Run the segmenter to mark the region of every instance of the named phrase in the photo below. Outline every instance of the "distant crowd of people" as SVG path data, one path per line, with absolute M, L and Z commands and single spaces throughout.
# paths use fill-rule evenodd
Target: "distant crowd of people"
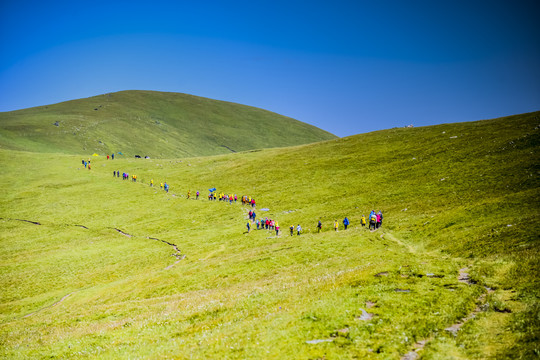
M 248 195 L 242 195 L 240 198 L 242 204 L 252 208 L 248 214 L 249 219 L 246 225 L 247 233 L 251 232 L 252 225 L 258 230 L 266 230 L 275 233 L 278 237 L 280 233 L 280 227 L 277 221 L 266 217 L 263 219 L 258 219 L 255 212 L 256 202 L 254 198 Z M 360 225 L 365 228 L 369 224 L 369 230 L 375 231 L 382 226 L 383 216 L 382 211 L 375 212 L 373 209 L 367 218 L 363 214 L 360 220 Z M 231 204 L 238 202 L 238 196 L 235 194 L 226 194 L 223 192 L 217 193 L 215 188 L 210 190 L 208 197 L 210 201 L 221 201 Z M 304 231 L 299 223 L 297 226 L 291 225 L 289 227 L 290 236 L 293 236 L 295 232 L 298 237 Z M 122 179 L 127 180 L 131 179 L 132 182 L 137 182 L 137 175 L 133 174 L 131 176 L 126 172 L 122 172 Z M 351 225 L 350 220 L 346 216 L 341 222 L 345 231 Z M 169 185 L 165 182 L 160 182 L 160 188 L 168 193 L 169 191 Z M 333 223 L 333 228 L 335 232 L 339 231 L 340 223 L 336 218 Z M 322 231 L 323 227 L 321 220 L 319 220 L 316 226 L 318 234 Z M 91 169 L 90 158 L 88 161 L 82 160 L 83 165 L 90 170 Z M 114 170 L 113 177 L 120 178 L 120 171 Z M 198 200 L 200 195 L 200 191 L 195 191 L 195 199 Z M 187 191 L 187 199 L 191 199 L 191 190 Z M 154 181 L 152 178 L 149 183 L 150 188 L 154 186 Z M 114 159 L 114 153 L 111 158 Z

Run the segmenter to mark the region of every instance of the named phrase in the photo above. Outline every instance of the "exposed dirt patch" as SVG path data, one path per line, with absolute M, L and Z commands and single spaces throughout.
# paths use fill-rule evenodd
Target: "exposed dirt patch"
M 458 281 L 464 283 L 468 285 L 475 284 L 475 282 L 471 280 L 469 274 L 467 273 L 468 269 L 469 268 L 463 268 L 459 270 Z
M 117 228 L 110 228 L 113 229 L 125 236 L 130 237 L 131 239 L 132 235 L 125 232 Z

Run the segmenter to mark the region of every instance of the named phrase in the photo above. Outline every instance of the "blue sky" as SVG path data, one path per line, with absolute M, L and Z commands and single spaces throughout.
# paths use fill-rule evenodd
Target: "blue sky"
M 180 92 L 259 107 L 298 119 L 342 136 L 407 125 L 421 126 L 442 123 L 478 120 L 540 110 L 540 44 L 539 7 L 536 1 L 360 1 L 213 1 L 101 1 L 27 1 L 3 0 L 0 4 L 0 111 L 9 111 L 123 90 L 135 89 Z

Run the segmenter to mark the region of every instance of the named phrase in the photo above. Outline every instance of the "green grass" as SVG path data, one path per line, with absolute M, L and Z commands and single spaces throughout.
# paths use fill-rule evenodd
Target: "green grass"
M 85 154 L 97 153 L 103 155 L 120 152 L 129 157 L 136 155 L 164 158 L 171 158 L 221 154 L 263 148 L 291 146 L 335 138 L 332 134 L 305 123 L 268 111 L 248 106 L 184 94 L 149 91 L 123 91 L 93 97 L 16 111 L 0 113 L 0 148 L 52 153 Z
M 534 358 L 539 356 L 538 178 L 539 112 L 502 119 L 410 129 L 394 129 L 302 146 L 206 157 L 139 160 L 94 158 L 90 172 L 80 165 L 81 156 L 0 150 L 4 184 L 0 191 L 0 356 L 6 358 L 296 358 L 300 359 L 349 358 L 397 359 L 414 349 L 417 341 L 427 341 L 419 354 L 426 359 Z M 215 186 L 220 191 L 256 197 L 258 217 L 270 216 L 278 221 L 283 231 L 279 237 L 264 230 L 245 233 L 247 206 L 206 201 L 207 189 Z M 373 209 L 384 211 L 384 227 L 373 233 L 359 226 L 359 218 Z M 473 313 L 478 306 L 483 310 L 461 328 L 456 337 L 445 329 Z M 137 184 L 112 177 L 114 169 L 139 175 Z M 352 221 L 349 230 L 332 231 L 332 221 L 346 216 Z M 300 223 L 304 229 L 302 236 L 287 236 L 288 225 Z M 459 270 L 467 267 L 474 284 L 458 282 Z M 185 258 L 178 263 L 171 246 L 150 237 L 176 244 Z M 186 199 L 187 190 L 201 191 L 201 200 Z M 172 186 L 168 195 L 158 187 L 162 180 Z M 361 320 L 362 309 L 374 315 L 371 320 Z M 314 226 L 321 219 L 324 231 L 318 235 Z M 134 236 L 128 237 L 116 232 L 115 227 Z M 38 221 L 37 225 L 15 219 Z M 148 187 L 152 178 L 157 188 Z

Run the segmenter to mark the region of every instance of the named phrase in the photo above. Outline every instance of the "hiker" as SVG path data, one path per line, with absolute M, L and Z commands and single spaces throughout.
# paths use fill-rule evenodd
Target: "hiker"
M 107 155 L 107 160 L 109 160 L 109 155 Z
M 252 209 L 253 208 L 256 206 L 255 199 L 252 199 L 251 202 Z
M 252 218 L 253 212 L 250 210 L 248 214 L 249 216 L 250 221 Z
M 82 163 L 82 165 L 85 165 L 85 162 L 83 158 Z
M 270 230 L 272 231 L 274 230 L 275 222 L 274 220 L 270 220 Z
M 376 215 L 376 226 L 377 230 L 381 225 L 382 221 L 382 213 L 379 211 Z
M 113 177 L 116 177 L 116 171 L 113 171 Z
M 369 221 L 369 229 L 371 230 L 373 226 L 373 230 L 376 230 L 377 217 L 374 211 L 373 210 L 370 214 Z
M 364 227 L 365 227 L 366 223 L 366 219 L 364 215 L 362 215 L 361 222 L 361 226 Z
M 322 224 L 320 220 L 319 219 L 317 226 L 317 230 L 319 234 L 322 228 Z
M 91 165 L 89 163 L 88 165 L 88 170 L 92 169 L 91 168 Z
M 345 217 L 343 221 L 344 227 L 345 231 L 346 230 L 349 224 L 349 221 L 347 217 Z
M 114 159 L 114 153 L 111 155 L 112 159 L 113 161 Z
M 234 194 L 234 201 L 236 204 L 237 200 L 237 196 L 238 195 Z
M 250 231 L 250 224 L 249 220 L 246 224 L 248 234 Z
M 164 187 L 164 183 L 162 183 L 164 182 L 160 183 L 160 188 L 163 189 Z
M 198 190 L 196 193 L 196 200 L 200 199 L 199 198 L 199 196 L 200 194 Z
M 152 178 L 150 182 L 150 187 L 153 187 L 153 183 L 154 183 Z
M 169 187 L 167 183 L 164 183 L 164 189 L 168 194 L 169 188 Z
M 188 190 L 187 197 L 188 200 L 190 197 L 190 190 Z
M 293 236 L 294 229 L 294 225 L 291 225 L 289 229 L 290 229 L 290 236 Z
M 302 229 L 299 223 L 296 229 L 297 229 L 297 235 L 299 236 L 301 233 Z
M 257 218 L 256 222 L 257 230 L 260 230 L 260 222 Z
M 256 218 L 256 214 L 254 210 L 252 213 L 252 218 L 254 222 Z
M 277 222 L 275 222 L 275 226 L 276 236 L 280 235 L 279 234 L 279 226 Z
M 85 160 L 84 163 L 85 168 L 87 168 L 87 163 Z
M 338 230 L 338 227 L 339 225 L 337 220 L 335 220 L 334 223 L 334 229 L 337 233 Z
M 118 178 L 119 178 L 119 171 L 117 169 L 116 173 Z

